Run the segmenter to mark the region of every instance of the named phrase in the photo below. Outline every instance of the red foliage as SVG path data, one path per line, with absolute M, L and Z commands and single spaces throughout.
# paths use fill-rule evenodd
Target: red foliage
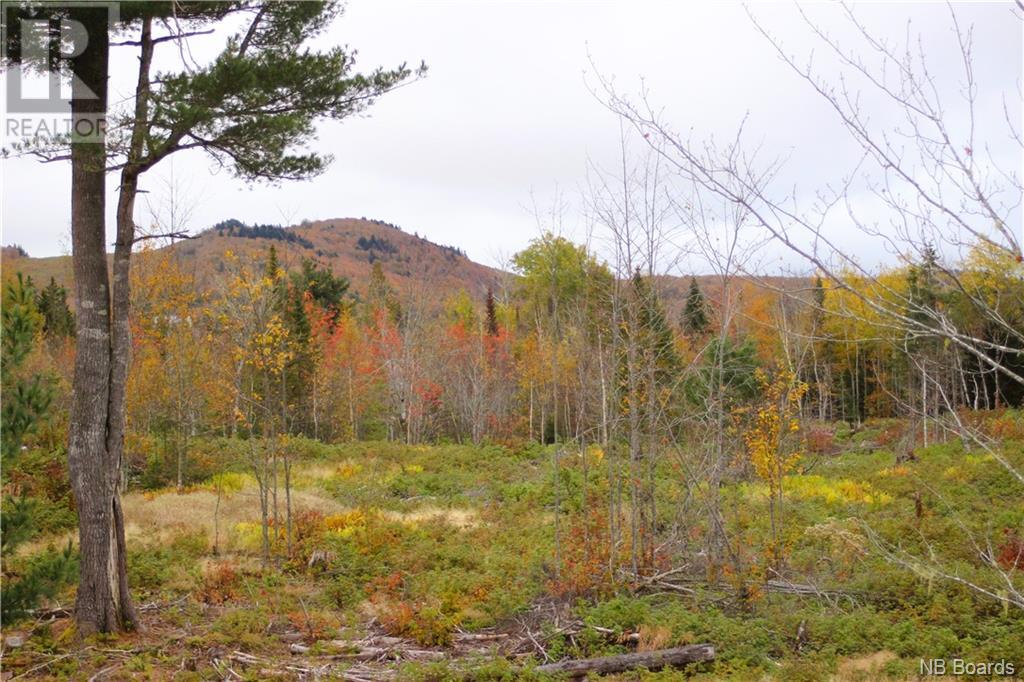
M 549 581 L 548 588 L 553 595 L 561 597 L 595 597 L 610 596 L 621 584 L 612 572 L 614 564 L 622 567 L 628 563 L 624 542 L 613 563 L 611 540 L 608 524 L 608 511 L 600 506 L 595 506 L 569 519 L 568 528 L 560 540 L 560 557 L 557 577 Z
M 1008 529 L 1004 531 L 1006 539 L 1004 543 L 998 548 L 996 560 L 1000 567 L 1007 571 L 1011 570 L 1024 569 L 1024 539 L 1016 532 Z
M 899 422 L 895 422 L 886 427 L 879 435 L 877 439 L 877 444 L 881 447 L 885 448 L 893 446 L 904 438 L 907 433 L 907 426 L 903 423 Z
M 199 587 L 196 597 L 198 601 L 208 604 L 221 604 L 238 599 L 237 588 L 241 577 L 237 567 L 232 561 L 222 561 L 207 567 L 203 574 L 202 581 Z
M 834 430 L 830 428 L 822 426 L 811 426 L 805 432 L 806 451 L 811 454 L 824 455 L 836 454 L 839 451 L 834 440 Z
M 286 616 L 293 628 L 304 635 L 306 644 L 311 644 L 328 638 L 336 631 L 336 625 L 329 617 L 319 612 L 309 612 L 304 610 L 291 612 Z

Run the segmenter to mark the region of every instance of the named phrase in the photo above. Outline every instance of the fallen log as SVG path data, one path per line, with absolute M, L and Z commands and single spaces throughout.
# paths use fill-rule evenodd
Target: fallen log
M 607 674 L 614 674 L 641 667 L 653 670 L 661 669 L 667 666 L 680 666 L 690 663 L 714 660 L 715 650 L 711 644 L 697 644 L 667 649 L 587 659 L 564 661 L 540 666 L 535 669 L 538 673 L 551 674 L 567 674 L 574 677 L 581 677 L 590 673 Z

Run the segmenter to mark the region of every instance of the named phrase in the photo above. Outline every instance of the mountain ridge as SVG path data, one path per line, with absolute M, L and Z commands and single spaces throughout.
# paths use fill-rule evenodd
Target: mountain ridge
M 364 291 L 374 264 L 379 262 L 387 279 L 402 294 L 415 296 L 434 291 L 453 291 L 463 288 L 472 294 L 483 296 L 489 288 L 499 290 L 508 273 L 473 261 L 458 247 L 440 244 L 382 220 L 349 217 L 303 222 L 293 226 L 265 225 L 249 225 L 230 218 L 203 230 L 190 238 L 160 247 L 193 262 L 198 280 L 207 287 L 223 268 L 224 255 L 229 251 L 244 258 L 257 259 L 273 244 L 282 263 L 287 269 L 298 268 L 303 259 L 309 259 L 323 267 L 329 267 L 336 274 L 349 278 L 356 292 Z M 48 282 L 51 277 L 70 290 L 73 280 L 70 256 L 32 257 L 14 247 L 4 247 L 0 256 L 3 268 L 23 272 L 37 282 Z
M 230 217 L 192 236 L 158 249 L 169 250 L 192 263 L 200 286 L 212 287 L 223 270 L 225 254 L 229 251 L 241 257 L 257 261 L 263 258 L 270 245 L 275 246 L 279 260 L 286 269 L 297 269 L 304 258 L 349 279 L 354 293 L 365 293 L 374 264 L 379 263 L 387 279 L 402 297 L 421 300 L 432 308 L 460 289 L 482 301 L 489 288 L 499 295 L 508 289 L 511 273 L 473 261 L 459 247 L 440 244 L 381 219 L 347 217 L 319 220 L 307 220 L 295 225 L 247 224 Z M 70 256 L 33 258 L 16 246 L 5 246 L 0 254 L 3 268 L 21 271 L 41 285 L 53 278 L 71 291 L 73 281 Z M 676 316 L 682 311 L 689 287 L 689 276 L 658 275 L 655 284 L 669 315 Z M 695 275 L 708 300 L 717 300 L 721 289 L 720 278 L 713 275 Z M 801 284 L 808 284 L 810 279 L 797 277 L 764 277 L 773 286 L 791 289 Z M 751 278 L 739 277 L 745 285 L 756 284 Z

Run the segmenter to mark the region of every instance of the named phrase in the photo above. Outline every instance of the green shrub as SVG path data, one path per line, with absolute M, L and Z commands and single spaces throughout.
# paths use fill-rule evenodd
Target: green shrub
M 266 635 L 271 618 L 269 613 L 265 609 L 249 607 L 231 610 L 220 616 L 213 624 L 208 639 L 218 643 L 229 645 L 236 648 L 257 650 L 266 647 Z
M 52 599 L 65 587 L 73 583 L 77 576 L 79 558 L 70 541 L 64 550 L 58 550 L 52 546 L 40 553 L 29 558 L 15 568 L 16 579 L 5 575 L 1 599 L 0 618 L 5 624 L 19 620 L 27 615 L 28 611 L 38 606 L 41 601 L 46 598 Z
M 171 578 L 173 565 L 177 560 L 174 554 L 169 548 L 147 547 L 133 548 L 129 545 L 127 561 L 129 585 L 134 589 L 140 589 L 149 591 L 159 589 Z

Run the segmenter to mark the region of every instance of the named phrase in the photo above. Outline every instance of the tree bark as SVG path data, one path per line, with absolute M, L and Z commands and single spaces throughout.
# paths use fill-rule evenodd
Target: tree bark
M 75 8 L 75 17 L 86 29 L 89 41 L 82 53 L 73 58 L 72 113 L 74 130 L 91 135 L 72 140 L 72 243 L 75 286 L 77 342 L 69 430 L 69 470 L 79 518 L 80 554 L 80 575 L 74 615 L 81 635 L 122 630 L 137 623 L 127 588 L 123 515 L 118 493 L 120 450 L 110 450 L 111 436 L 117 438 L 116 424 L 110 422 L 112 363 L 111 305 L 105 243 L 105 181 L 106 149 L 104 132 L 107 93 L 109 39 L 105 8 Z
M 655 670 L 668 666 L 681 666 L 689 663 L 711 661 L 715 656 L 714 646 L 708 644 L 699 644 L 646 652 L 633 653 L 588 659 L 573 660 L 539 666 L 534 670 L 538 673 L 552 675 L 565 674 L 571 677 L 582 677 L 590 673 L 605 674 L 618 673 L 640 667 Z

